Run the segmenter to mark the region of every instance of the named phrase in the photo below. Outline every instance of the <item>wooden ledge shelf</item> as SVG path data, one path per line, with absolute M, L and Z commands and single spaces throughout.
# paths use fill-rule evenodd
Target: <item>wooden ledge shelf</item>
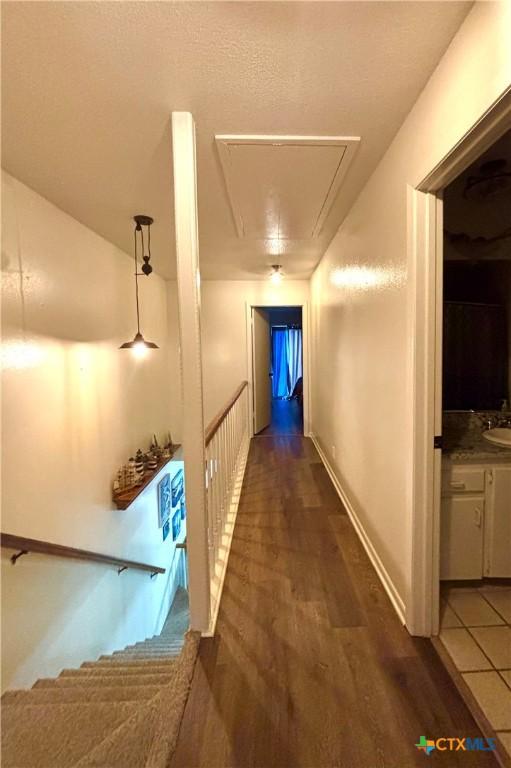
M 162 459 L 158 464 L 155 470 L 146 474 L 141 484 L 114 494 L 113 500 L 117 508 L 123 510 L 127 509 L 141 494 L 148 486 L 158 473 L 167 465 L 174 461 L 182 461 L 182 457 L 180 451 L 181 445 L 178 444 L 174 453 L 170 459 Z

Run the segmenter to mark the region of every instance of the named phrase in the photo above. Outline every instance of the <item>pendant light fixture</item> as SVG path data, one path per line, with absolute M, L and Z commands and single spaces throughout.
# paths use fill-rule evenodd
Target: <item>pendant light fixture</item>
M 278 284 L 282 281 L 283 277 L 283 275 L 281 271 L 281 265 L 272 265 L 272 272 L 270 275 L 270 279 L 274 284 Z
M 134 215 L 135 226 L 134 235 L 135 283 L 136 310 L 137 324 L 137 331 L 132 341 L 126 342 L 121 345 L 119 349 L 132 349 L 136 357 L 143 357 L 149 349 L 158 349 L 158 347 L 154 342 L 146 341 L 141 333 L 140 328 L 139 294 L 138 285 L 138 277 L 142 275 L 150 275 L 152 271 L 152 267 L 150 263 L 150 228 L 153 222 L 151 217 L 144 215 Z M 137 242 L 138 240 L 137 233 L 140 233 L 143 263 L 141 267 L 142 273 L 138 272 Z M 145 254 L 143 226 L 147 227 L 147 254 Z

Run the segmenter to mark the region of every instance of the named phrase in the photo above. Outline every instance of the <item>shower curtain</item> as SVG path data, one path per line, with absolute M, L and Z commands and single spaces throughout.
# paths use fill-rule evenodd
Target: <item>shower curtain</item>
M 272 371 L 273 375 L 272 386 L 272 397 L 277 398 L 290 398 L 298 379 L 302 377 L 302 330 L 295 328 L 272 327 Z

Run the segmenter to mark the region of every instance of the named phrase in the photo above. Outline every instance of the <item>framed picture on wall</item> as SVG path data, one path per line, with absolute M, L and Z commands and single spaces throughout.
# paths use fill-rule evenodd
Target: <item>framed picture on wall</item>
M 169 519 L 171 511 L 172 501 L 171 485 L 170 474 L 166 474 L 161 480 L 158 485 L 158 524 L 161 528 Z
M 184 488 L 184 473 L 181 468 L 176 474 L 172 480 L 171 486 L 172 500 L 172 507 L 176 506 L 180 500 L 183 494 Z
M 162 530 L 162 536 L 164 542 L 167 538 L 169 534 L 170 528 L 170 521 L 168 518 L 164 524 L 163 523 Z
M 172 517 L 172 533 L 173 541 L 176 541 L 179 535 L 181 528 L 181 511 L 179 507 Z

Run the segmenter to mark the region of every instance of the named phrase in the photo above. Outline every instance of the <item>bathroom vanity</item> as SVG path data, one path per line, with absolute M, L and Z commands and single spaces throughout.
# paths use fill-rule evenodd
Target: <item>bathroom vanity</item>
M 444 433 L 446 440 L 442 463 L 442 486 L 440 548 L 440 578 L 444 580 L 458 580 L 511 577 L 511 448 L 493 444 L 483 437 L 485 414 L 471 414 L 466 416 L 466 429 L 461 419 L 455 420 L 453 414 L 444 414 Z

